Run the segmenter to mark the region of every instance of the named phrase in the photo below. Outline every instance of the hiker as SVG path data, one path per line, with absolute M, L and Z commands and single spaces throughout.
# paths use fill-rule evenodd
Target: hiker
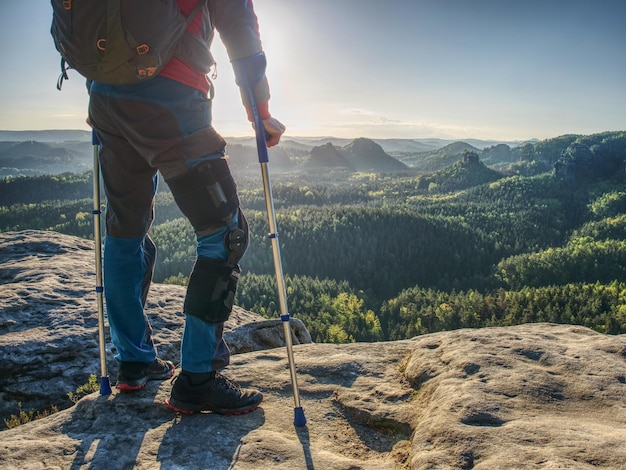
M 181 371 L 175 379 L 167 405 L 180 413 L 211 411 L 224 414 L 241 414 L 255 409 L 264 398 L 259 391 L 241 388 L 218 372 L 229 364 L 230 352 L 223 338 L 224 324 L 230 315 L 240 270 L 239 263 L 248 245 L 248 228 L 226 158 L 225 141 L 212 126 L 212 85 L 206 73 L 176 56 L 153 78 L 133 84 L 112 85 L 94 81 L 90 88 L 89 119 L 101 144 L 99 158 L 107 201 L 104 253 L 104 290 L 109 324 L 119 363 L 117 388 L 125 392 L 141 389 L 150 380 L 163 380 L 174 376 L 176 366 L 159 358 L 152 340 L 150 323 L 144 309 L 156 257 L 156 246 L 147 233 L 153 219 L 158 170 L 169 186 L 176 202 L 195 230 L 197 258 L 191 273 L 184 303 L 185 323 L 181 347 Z M 231 60 L 251 58 L 263 54 L 252 0 L 208 0 L 208 6 L 189 23 L 187 31 L 211 42 L 214 27 L 219 33 Z M 269 86 L 264 74 L 254 92 L 269 146 L 277 145 L 286 128 L 268 112 Z M 176 0 L 183 15 L 190 16 L 199 0 Z M 248 118 L 252 122 L 251 106 L 244 97 Z M 207 48 L 207 61 L 212 60 Z

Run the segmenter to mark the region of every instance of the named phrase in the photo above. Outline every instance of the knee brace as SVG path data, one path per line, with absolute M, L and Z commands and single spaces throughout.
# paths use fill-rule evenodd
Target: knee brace
M 239 206 L 239 202 L 236 185 L 232 177 L 228 163 L 225 158 L 204 161 L 183 175 L 172 178 L 167 181 L 177 205 L 188 219 L 197 233 L 221 226 L 236 213 Z
M 184 312 L 210 323 L 220 323 L 228 320 L 234 304 L 235 293 L 241 270 L 238 264 L 246 250 L 249 239 L 248 225 L 243 213 L 239 211 L 236 225 L 230 227 L 225 236 L 225 245 L 230 253 L 227 260 L 218 260 L 200 257 L 196 261 L 190 276 L 184 306 Z
M 219 323 L 227 321 L 233 308 L 236 287 L 241 271 L 239 265 L 233 265 L 225 261 L 202 258 L 197 258 L 190 276 L 184 306 L 184 312 L 210 323 Z
M 226 249 L 230 252 L 228 260 L 230 264 L 237 264 L 243 256 L 249 244 L 249 229 L 247 221 L 242 211 L 239 209 L 237 217 L 237 223 L 229 228 L 224 240 Z

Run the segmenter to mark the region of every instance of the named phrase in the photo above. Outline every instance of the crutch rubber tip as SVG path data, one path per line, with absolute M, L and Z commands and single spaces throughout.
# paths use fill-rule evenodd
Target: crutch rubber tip
M 109 377 L 107 376 L 100 378 L 100 395 L 108 395 L 112 393 Z
M 302 407 L 297 407 L 295 408 L 294 409 L 294 425 L 297 426 L 303 426 L 306 424 L 306 420 L 303 409 Z

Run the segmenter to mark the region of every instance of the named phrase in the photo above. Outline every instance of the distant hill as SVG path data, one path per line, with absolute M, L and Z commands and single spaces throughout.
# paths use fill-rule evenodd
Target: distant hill
M 393 156 L 397 154 L 421 152 L 425 152 L 438 149 L 446 145 L 448 141 L 440 139 L 372 139 L 377 143 L 388 153 Z
M 399 157 L 398 159 L 409 167 L 422 171 L 430 172 L 439 170 L 448 166 L 459 160 L 465 151 L 472 152 L 480 152 L 479 149 L 465 142 L 458 141 L 449 144 L 439 149 L 420 153 L 409 156 Z
M 279 146 L 305 151 L 310 151 L 313 146 L 307 143 L 302 142 L 292 138 L 282 138 Z
M 227 149 L 227 153 L 229 157 L 229 163 L 234 171 L 247 170 L 258 172 L 259 167 L 258 152 L 255 146 L 237 143 L 235 144 L 228 144 Z M 294 167 L 288 155 L 282 147 L 273 147 L 267 150 L 272 170 L 281 172 L 290 170 Z
M 480 160 L 476 152 L 466 151 L 461 160 L 432 174 L 421 176 L 418 183 L 418 189 L 427 189 L 432 192 L 444 192 L 457 191 L 495 181 L 503 177 L 500 173 L 485 166 Z
M 312 149 L 308 166 L 315 168 L 324 168 L 328 167 L 339 168 L 352 169 L 352 165 L 348 161 L 346 157 L 342 153 L 339 148 L 331 143 L 327 143 L 320 146 L 317 146 Z
M 401 171 L 407 169 L 407 166 L 403 163 L 387 154 L 380 145 L 372 140 L 364 138 L 358 138 L 342 148 L 341 150 L 350 164 L 358 171 Z
M 27 141 L 15 142 L 0 141 L 0 177 L 13 176 L 34 176 L 48 174 L 58 174 L 67 172 L 82 173 L 93 168 L 93 148 L 90 141 L 84 141 L 58 142 Z
M 337 147 L 331 143 L 327 143 L 321 146 L 314 147 L 311 151 L 311 156 L 308 166 L 315 168 L 322 168 L 326 167 L 339 168 L 344 168 L 356 171 L 390 172 L 406 170 L 409 167 L 387 154 L 380 145 L 372 140 L 364 138 L 355 139 L 345 147 Z
M 50 142 L 58 143 L 72 141 L 91 142 L 91 131 L 81 130 L 26 130 L 22 131 L 0 130 L 0 142 L 5 141 L 22 142 L 27 141 Z

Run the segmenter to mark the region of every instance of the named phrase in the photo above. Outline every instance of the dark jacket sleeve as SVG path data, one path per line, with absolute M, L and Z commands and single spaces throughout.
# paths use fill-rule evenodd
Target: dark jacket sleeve
M 209 10 L 213 24 L 226 48 L 230 61 L 255 55 L 262 50 L 258 20 L 251 0 L 209 0 Z M 269 86 L 265 76 L 255 88 L 255 95 L 257 102 L 262 103 L 266 102 L 270 99 Z M 242 99 L 245 105 L 248 106 L 246 94 L 242 92 Z

